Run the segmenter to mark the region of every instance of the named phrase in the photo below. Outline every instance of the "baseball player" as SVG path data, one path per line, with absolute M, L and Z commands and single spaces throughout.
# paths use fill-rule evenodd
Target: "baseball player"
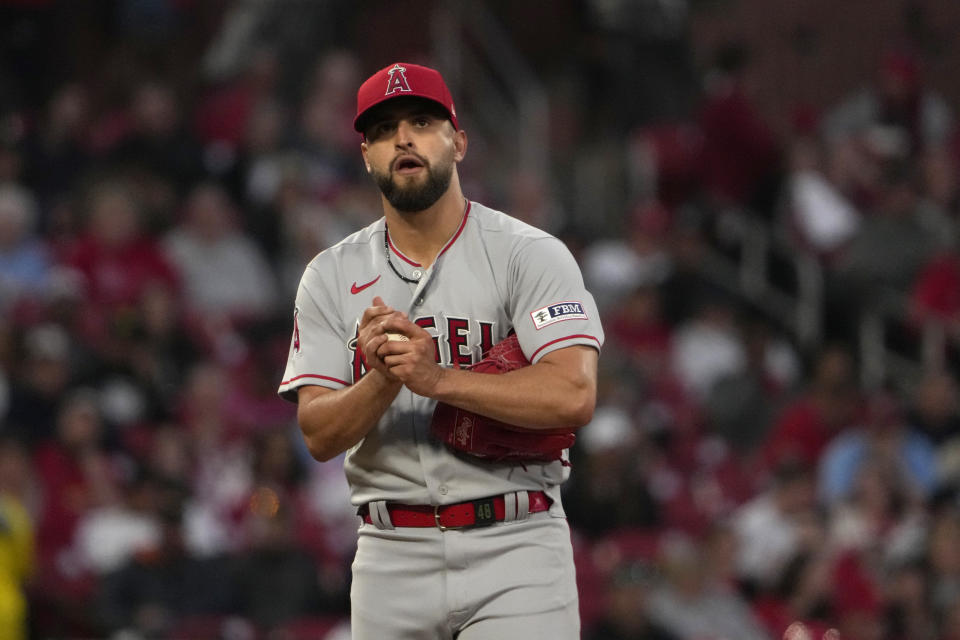
M 463 196 L 457 169 L 468 148 L 449 90 L 437 70 L 399 62 L 381 69 L 359 87 L 355 129 L 362 134 L 361 153 L 367 169 L 381 190 L 384 217 L 316 256 L 305 269 L 296 298 L 292 344 L 279 394 L 298 403 L 298 421 L 310 452 L 322 462 L 342 454 L 353 502 L 361 518 L 351 591 L 353 638 L 363 639 L 557 640 L 579 638 L 578 604 L 570 536 L 560 499 L 560 485 L 570 473 L 566 449 L 575 430 L 590 420 L 595 405 L 597 360 L 603 336 L 596 306 L 570 253 L 559 239 Z M 521 366 L 497 375 L 470 370 L 512 341 L 514 351 L 498 361 L 523 360 Z M 454 422 L 436 419 L 442 406 Z

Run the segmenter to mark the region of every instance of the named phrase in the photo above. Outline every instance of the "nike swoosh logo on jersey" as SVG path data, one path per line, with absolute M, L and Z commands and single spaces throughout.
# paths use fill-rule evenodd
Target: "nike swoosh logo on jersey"
M 350 290 L 351 294 L 357 294 L 369 287 L 375 283 L 379 280 L 381 276 L 379 274 L 376 278 L 362 285 L 357 285 L 356 281 L 352 284 Z

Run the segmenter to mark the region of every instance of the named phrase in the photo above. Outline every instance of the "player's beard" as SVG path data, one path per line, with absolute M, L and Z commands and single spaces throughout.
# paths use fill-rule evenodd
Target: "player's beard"
M 379 188 L 390 204 L 398 211 L 405 213 L 410 213 L 422 211 L 433 205 L 448 189 L 452 178 L 454 162 L 445 160 L 435 165 L 424 160 L 424 167 L 426 171 L 426 180 L 421 184 L 410 184 L 403 186 L 394 180 L 391 172 L 384 173 L 374 169 L 372 174 Z

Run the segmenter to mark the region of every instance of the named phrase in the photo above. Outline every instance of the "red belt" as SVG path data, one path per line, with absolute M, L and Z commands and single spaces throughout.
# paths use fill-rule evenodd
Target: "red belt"
M 461 503 L 437 506 L 423 505 L 409 505 L 388 503 L 387 507 L 393 527 L 437 527 L 442 530 L 486 526 L 505 519 L 506 509 L 504 496 L 500 495 Z M 529 491 L 529 513 L 536 513 L 548 510 L 551 501 L 543 491 Z M 359 514 L 368 525 L 373 523 L 368 511 L 368 507 L 365 505 L 360 508 Z

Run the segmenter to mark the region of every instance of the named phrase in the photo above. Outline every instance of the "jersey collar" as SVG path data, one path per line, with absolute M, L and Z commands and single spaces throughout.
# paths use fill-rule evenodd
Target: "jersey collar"
M 465 199 L 465 206 L 461 221 L 457 229 L 437 255 L 437 259 L 442 255 L 452 246 L 462 233 L 464 228 L 472 205 L 471 201 Z M 392 253 L 408 264 L 414 267 L 421 267 L 422 265 L 414 261 L 406 256 L 392 243 L 392 239 L 390 238 L 386 220 L 384 220 L 384 228 L 388 245 Z

